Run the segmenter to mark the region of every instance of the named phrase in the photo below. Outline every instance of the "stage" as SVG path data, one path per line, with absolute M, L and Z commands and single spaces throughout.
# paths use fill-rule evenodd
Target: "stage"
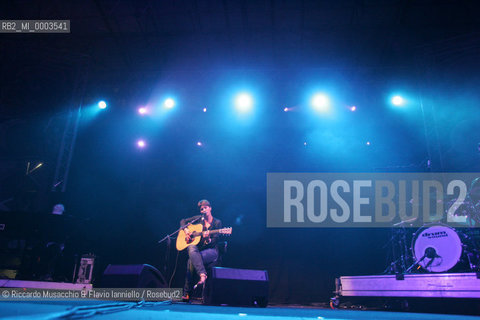
M 480 61 L 480 1 L 359 1 L 272 0 L 144 1 L 132 0 L 40 1 L 0 1 L 0 49 L 0 317 L 53 318 L 132 318 L 203 319 L 245 318 L 326 319 L 457 319 L 480 315 Z
M 55 319 L 59 318 L 68 319 L 79 315 L 78 311 L 91 318 L 106 319 L 147 319 L 160 318 L 165 320 L 174 319 L 194 319 L 199 320 L 206 319 L 210 320 L 239 319 L 246 318 L 255 320 L 260 319 L 317 319 L 324 320 L 377 319 L 386 319 L 390 320 L 403 319 L 438 320 L 476 319 L 480 317 L 458 315 L 428 314 L 375 311 L 345 310 L 334 310 L 323 308 L 299 307 L 278 307 L 256 308 L 221 307 L 198 305 L 179 303 L 175 304 L 165 303 L 156 303 L 141 305 L 133 303 L 110 303 L 103 301 L 87 301 L 69 302 L 53 301 L 51 302 L 1 302 L 2 317 L 9 319 L 20 317 L 34 319 Z M 95 311 L 103 313 L 89 313 Z
M 155 302 L 143 301 L 115 301 L 87 299 L 76 300 L 46 299 L 26 299 L 22 301 L 0 301 L 2 317 L 11 318 L 21 317 L 35 319 L 63 319 L 100 316 L 104 319 L 149 319 L 159 317 L 163 319 L 189 319 L 193 317 L 200 319 L 204 318 L 208 320 L 237 318 L 262 319 L 276 318 L 291 319 L 411 319 L 463 319 L 467 317 L 476 318 L 480 313 L 480 281 L 475 273 L 445 273 L 443 274 L 409 274 L 401 276 L 389 275 L 354 276 L 342 276 L 336 280 L 336 296 L 332 298 L 330 305 L 326 302 L 298 305 L 270 303 L 266 308 L 226 306 L 210 306 L 201 304 L 199 297 L 190 303 L 166 301 Z M 92 285 L 34 281 L 2 280 L 2 288 L 13 288 L 50 289 L 79 291 L 92 290 Z

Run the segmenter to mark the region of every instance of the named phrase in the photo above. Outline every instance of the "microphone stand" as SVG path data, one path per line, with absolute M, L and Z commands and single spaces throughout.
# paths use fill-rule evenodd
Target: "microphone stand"
M 158 241 L 159 244 L 163 242 L 168 239 L 169 239 L 183 229 L 193 224 L 199 220 L 204 219 L 204 216 L 202 215 L 188 223 L 184 226 L 182 226 L 172 233 L 168 235 L 167 235 L 162 239 Z
M 440 256 L 436 256 L 432 258 L 431 259 L 425 266 L 424 269 L 428 271 L 429 271 L 428 268 L 433 262 L 435 258 L 439 257 Z
M 413 263 L 405 272 L 405 273 L 409 273 L 415 266 L 420 265 L 420 264 L 427 256 L 425 253 L 424 256 L 418 261 Z
M 163 243 L 161 242 L 167 241 L 167 247 L 165 255 L 165 260 L 163 269 L 166 276 L 168 276 L 167 271 L 170 253 L 171 251 L 171 238 L 178 233 L 183 229 L 191 225 L 200 220 L 204 220 L 204 216 L 202 213 L 202 215 L 195 219 L 189 222 L 184 226 L 179 227 L 177 230 L 172 233 L 167 235 L 162 239 L 158 241 L 158 244 Z

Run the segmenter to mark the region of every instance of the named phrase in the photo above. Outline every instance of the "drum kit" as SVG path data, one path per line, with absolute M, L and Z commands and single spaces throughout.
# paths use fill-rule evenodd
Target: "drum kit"
M 412 221 L 403 221 L 393 226 L 391 238 L 387 245 L 391 247 L 393 260 L 387 268 L 384 273 L 443 272 L 480 272 L 480 187 L 475 188 L 473 183 L 467 199 L 457 208 L 458 215 L 466 216 L 466 223 L 453 226 L 451 224 L 447 225 L 441 221 L 424 225 L 420 228 L 412 230 L 411 225 Z M 446 207 L 450 208 L 456 200 L 451 200 Z M 479 177 L 473 182 L 480 182 Z

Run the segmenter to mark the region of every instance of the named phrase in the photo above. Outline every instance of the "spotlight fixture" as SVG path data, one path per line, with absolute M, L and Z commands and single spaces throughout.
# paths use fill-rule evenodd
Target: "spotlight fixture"
M 103 100 L 98 102 L 98 107 L 101 109 L 106 109 L 107 107 L 107 105 L 105 101 Z
M 242 113 L 246 113 L 252 110 L 253 106 L 253 99 L 251 95 L 247 93 L 240 93 L 235 99 L 235 105 L 237 110 Z
M 326 112 L 329 110 L 330 104 L 329 98 L 325 95 L 320 93 L 314 95 L 311 100 L 311 105 L 313 108 L 315 110 L 319 112 Z
M 171 98 L 167 98 L 164 102 L 164 107 L 168 109 L 172 109 L 175 105 L 175 101 Z
M 405 103 L 405 99 L 404 101 L 403 97 L 397 95 L 397 96 L 392 97 L 391 102 L 394 106 L 403 106 Z

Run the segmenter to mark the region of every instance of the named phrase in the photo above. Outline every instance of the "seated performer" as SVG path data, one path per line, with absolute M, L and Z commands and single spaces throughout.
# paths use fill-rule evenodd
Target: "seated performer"
M 187 270 L 184 288 L 184 300 L 188 300 L 192 290 L 192 282 L 195 271 L 200 279 L 196 286 L 202 285 L 205 283 L 207 276 L 205 266 L 210 264 L 218 259 L 218 250 L 217 246 L 218 234 L 210 236 L 208 230 L 221 229 L 222 225 L 220 220 L 213 217 L 210 203 L 206 200 L 200 200 L 198 204 L 201 214 L 187 219 L 182 219 L 180 223 L 183 228 L 185 226 L 190 222 L 198 219 L 194 224 L 203 224 L 203 229 L 206 233 L 198 245 L 190 245 L 188 248 L 188 254 L 189 258 L 187 264 Z M 191 231 L 186 227 L 184 228 L 185 234 L 189 239 Z

